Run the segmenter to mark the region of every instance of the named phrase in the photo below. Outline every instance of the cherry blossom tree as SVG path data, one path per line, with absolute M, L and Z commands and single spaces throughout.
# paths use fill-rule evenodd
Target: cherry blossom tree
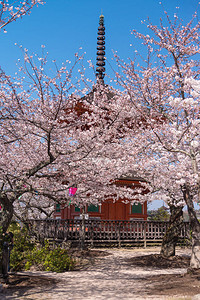
M 185 201 L 187 205 L 191 223 L 193 243 L 191 263 L 191 267 L 200 268 L 199 250 L 200 228 L 193 205 L 195 201 L 199 202 L 200 183 L 200 152 L 199 141 L 200 124 L 199 113 L 200 106 L 199 89 L 199 55 L 200 51 L 199 42 L 199 32 L 200 24 L 195 13 L 191 21 L 185 26 L 176 14 L 172 21 L 166 12 L 166 21 L 160 20 L 160 26 L 154 26 L 148 19 L 147 26 L 152 35 L 144 35 L 133 31 L 134 35 L 141 40 L 146 50 L 147 58 L 143 59 L 139 54 L 127 64 L 115 55 L 118 63 L 121 68 L 121 73 L 117 73 L 118 81 L 124 88 L 130 102 L 130 109 L 136 110 L 140 121 L 129 137 L 130 141 L 125 144 L 128 153 L 135 149 L 133 166 L 139 175 L 146 179 L 146 184 L 153 193 L 148 195 L 140 195 L 141 199 L 152 198 L 165 199 L 169 205 L 183 206 Z
M 18 18 L 22 18 L 25 15 L 30 13 L 33 7 L 39 4 L 43 4 L 45 2 L 41 0 L 25 0 L 21 1 L 9 0 L 3 0 L 1 1 L 0 2 L 0 29 L 4 29 L 4 33 L 6 30 L 5 31 L 5 26 L 6 26 L 10 23 L 17 20 Z
M 1 149 L 0 178 L 1 188 L 0 192 L 1 214 L 0 224 L 5 232 L 14 213 L 18 218 L 24 217 L 27 212 L 29 217 L 41 216 L 51 217 L 56 202 L 67 206 L 71 200 L 69 196 L 69 187 L 76 185 L 78 189 L 76 195 L 72 200 L 72 204 L 84 205 L 88 203 L 96 204 L 112 195 L 116 199 L 129 196 L 135 197 L 133 190 L 121 187 L 117 187 L 113 184 L 115 179 L 122 175 L 128 169 L 123 156 L 123 149 L 119 142 L 119 138 L 123 138 L 128 129 L 122 129 L 123 122 L 131 117 L 126 96 L 120 96 L 118 92 L 98 83 L 94 84 L 87 81 L 89 86 L 85 86 L 81 75 L 79 80 L 73 73 L 83 59 L 76 53 L 74 66 L 69 60 L 59 68 L 54 61 L 54 69 L 48 65 L 46 56 L 31 56 L 25 48 L 24 53 L 24 64 L 21 65 L 19 73 L 14 80 L 1 71 L 0 82 L 0 105 L 1 109 L 0 116 L 0 145 Z

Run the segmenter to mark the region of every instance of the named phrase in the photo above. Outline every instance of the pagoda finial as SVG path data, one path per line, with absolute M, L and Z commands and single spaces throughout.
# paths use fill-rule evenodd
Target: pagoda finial
M 104 80 L 103 79 L 105 75 L 104 73 L 105 71 L 105 51 L 105 32 L 104 21 L 104 17 L 102 13 L 101 14 L 99 18 L 98 36 L 97 39 L 97 61 L 96 66 L 97 64 L 96 71 L 96 75 L 102 84 L 104 84 Z

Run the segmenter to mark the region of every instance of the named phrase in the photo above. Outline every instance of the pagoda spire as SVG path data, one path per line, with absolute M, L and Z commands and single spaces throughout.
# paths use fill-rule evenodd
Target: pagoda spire
M 101 14 L 99 18 L 98 36 L 97 39 L 97 59 L 96 66 L 97 64 L 96 71 L 96 76 L 102 84 L 104 84 L 104 80 L 103 79 L 105 75 L 104 73 L 105 71 L 105 33 L 104 20 L 104 16 Z

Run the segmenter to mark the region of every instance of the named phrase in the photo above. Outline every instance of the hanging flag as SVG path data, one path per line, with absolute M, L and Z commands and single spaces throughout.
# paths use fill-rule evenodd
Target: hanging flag
M 70 187 L 69 190 L 69 194 L 70 196 L 74 196 L 77 190 L 77 188 L 75 187 Z

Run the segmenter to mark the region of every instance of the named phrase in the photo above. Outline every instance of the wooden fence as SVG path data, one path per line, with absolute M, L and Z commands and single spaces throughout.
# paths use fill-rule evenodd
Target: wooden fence
M 143 243 L 145 247 L 150 242 L 156 242 L 161 241 L 168 227 L 168 222 L 144 221 L 137 220 L 129 221 L 95 220 L 56 220 L 53 219 L 49 220 L 31 220 L 27 223 L 32 234 L 36 235 L 38 239 L 52 239 L 56 241 L 69 241 L 73 243 L 78 242 L 83 238 L 86 243 L 97 244 L 118 243 L 119 245 L 124 244 L 132 244 Z M 190 235 L 189 222 L 184 222 L 179 238 L 181 240 L 187 240 Z

